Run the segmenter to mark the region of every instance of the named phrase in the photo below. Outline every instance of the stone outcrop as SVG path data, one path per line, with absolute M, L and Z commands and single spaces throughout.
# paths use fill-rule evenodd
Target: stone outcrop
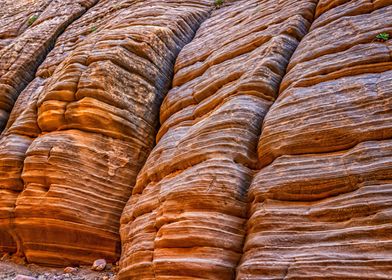
M 392 35 L 392 0 L 224 0 L 222 4 L 213 0 L 16 0 L 0 2 L 0 211 L 0 253 L 15 253 L 14 259 L 24 255 L 28 262 L 54 266 L 74 266 L 86 264 L 98 269 L 108 268 L 121 257 L 119 279 L 390 279 L 392 274 L 392 93 L 392 40 L 375 38 L 382 32 Z
M 290 62 L 288 72 L 282 83 L 279 97 L 265 118 L 258 148 L 259 161 L 263 168 L 255 177 L 249 190 L 250 216 L 243 258 L 239 268 L 238 279 L 389 279 L 392 272 L 391 210 L 392 150 L 392 101 L 391 42 L 375 42 L 375 38 L 380 32 L 391 31 L 392 25 L 384 20 L 392 15 L 392 1 L 320 1 L 316 13 L 317 17 L 309 32 L 301 42 Z
M 173 88 L 166 97 L 161 108 L 161 127 L 157 137 L 157 144 L 140 173 L 132 196 L 125 209 L 121 221 L 122 253 L 120 279 L 230 279 L 234 277 L 236 266 L 241 257 L 247 209 L 246 194 L 254 171 L 257 167 L 256 147 L 263 118 L 276 96 L 289 59 L 301 39 L 306 33 L 314 14 L 315 1 L 266 1 L 244 0 L 230 3 L 215 11 L 201 26 L 192 42 L 183 49 L 176 62 Z
M 0 131 L 4 128 L 14 104 L 20 93 L 33 78 L 36 70 L 53 44 L 57 36 L 74 20 L 95 4 L 96 1 L 86 0 L 73 1 L 69 0 L 59 1 L 31 1 L 7 0 L 0 3 L 0 16 L 1 20 L 0 31 Z M 18 193 L 23 190 L 23 183 L 20 176 L 23 166 L 24 154 L 31 142 L 31 137 L 37 137 L 40 132 L 34 118 L 35 108 L 32 101 L 41 89 L 44 81 L 41 77 L 37 77 L 26 89 L 18 101 L 8 125 L 10 129 L 0 137 L 0 251 L 12 252 L 16 250 L 16 236 L 11 222 L 14 216 L 15 201 Z
M 82 14 L 89 8 L 95 4 L 97 0 L 35 0 L 31 1 L 19 0 L 4 0 L 0 5 L 0 131 L 4 128 L 14 104 L 20 93 L 34 77 L 35 71 L 49 51 L 58 35 L 73 21 Z
M 101 0 L 71 25 L 58 40 L 54 48 L 38 71 L 36 77 L 20 95 L 1 140 L 0 160 L 2 168 L 0 201 L 2 233 L 7 233 L 1 245 L 8 250 L 16 244 L 30 262 L 53 265 L 63 265 L 89 263 L 100 257 L 113 261 L 120 255 L 119 223 L 121 212 L 130 195 L 137 174 L 153 146 L 158 120 L 159 106 L 170 85 L 174 62 L 179 51 L 193 36 L 201 21 L 208 15 L 211 5 L 206 1 L 117 1 L 115 6 L 111 1 Z M 13 243 L 9 236 L 14 236 Z

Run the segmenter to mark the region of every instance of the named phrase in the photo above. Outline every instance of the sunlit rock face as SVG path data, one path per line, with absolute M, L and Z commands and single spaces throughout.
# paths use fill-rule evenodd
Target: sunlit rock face
M 212 13 L 211 17 L 202 24 L 193 41 L 182 50 L 176 62 L 173 87 L 163 102 L 160 118 L 162 125 L 157 137 L 157 144 L 140 173 L 131 198 L 124 211 L 121 222 L 121 233 L 123 248 L 121 263 L 120 279 L 234 279 L 236 266 L 241 257 L 247 212 L 246 194 L 254 171 L 258 166 L 256 148 L 263 118 L 277 95 L 280 83 L 289 60 L 300 40 L 306 34 L 314 13 L 315 1 L 262 1 L 248 0 L 231 2 Z
M 68 25 L 83 14 L 97 2 L 89 0 L 36 1 L 6 0 L 0 3 L 0 132 L 8 124 L 6 131 L 0 136 L 0 252 L 14 252 L 18 249 L 16 242 L 17 238 L 13 223 L 15 203 L 18 194 L 23 190 L 24 184 L 20 177 L 23 167 L 25 153 L 33 138 L 39 136 L 40 130 L 36 122 L 36 109 L 35 100 L 45 81 L 40 75 L 33 81 L 36 69 L 53 46 L 55 40 Z M 9 114 L 13 108 L 13 114 Z
M 2 194 L 0 200 L 2 235 L 6 236 L 0 245 L 9 251 L 17 245 L 20 252 L 25 254 L 29 262 L 53 265 L 62 265 L 90 263 L 100 256 L 114 262 L 120 255 L 119 223 L 122 210 L 131 193 L 137 174 L 153 145 L 158 122 L 159 107 L 171 83 L 174 62 L 178 53 L 184 45 L 192 39 L 196 30 L 211 8 L 207 1 L 117 1 L 114 6 L 112 1 L 99 1 L 61 35 L 52 51 L 37 72 L 36 77 L 21 94 L 1 139 L 0 158 L 2 169 L 0 176 Z
M 289 63 L 288 72 L 281 85 L 279 97 L 265 118 L 258 148 L 259 161 L 263 168 L 255 176 L 249 191 L 250 211 L 243 257 L 238 270 L 237 279 L 388 279 L 392 272 L 391 210 L 392 184 L 392 71 L 390 59 L 391 42 L 378 42 L 374 39 L 380 32 L 391 31 L 391 25 L 384 19 L 392 16 L 392 1 L 320 1 L 316 11 L 316 17 L 309 32 L 301 42 Z

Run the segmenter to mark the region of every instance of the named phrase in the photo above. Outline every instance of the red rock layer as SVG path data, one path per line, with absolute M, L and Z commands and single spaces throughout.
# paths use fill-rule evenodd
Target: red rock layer
M 288 66 L 288 72 L 282 83 L 279 98 L 266 116 L 258 148 L 259 160 L 264 167 L 255 177 L 249 191 L 250 215 L 243 257 L 238 270 L 237 279 L 390 279 L 392 272 L 392 218 L 391 214 L 392 180 L 392 83 L 391 42 L 375 42 L 375 36 L 382 32 L 392 32 L 392 24 L 385 19 L 392 17 L 392 1 L 320 1 L 316 13 L 317 17 L 310 31 L 301 42 Z
M 27 1 L 23 0 L 7 0 L 0 3 L 0 17 L 1 21 L 0 28 L 0 131 L 4 128 L 16 99 L 20 93 L 34 77 L 35 72 L 54 42 L 57 37 L 65 28 L 68 25 L 98 1 L 96 0 L 64 0 L 60 1 L 42 0 Z
M 123 248 L 121 263 L 120 279 L 234 279 L 236 265 L 241 257 L 246 217 L 246 192 L 253 174 L 252 169 L 257 168 L 256 146 L 263 118 L 276 95 L 290 57 L 307 30 L 313 17 L 316 1 L 277 1 L 243 0 L 227 2 L 222 8 L 215 10 L 210 18 L 202 24 L 193 41 L 182 50 L 176 62 L 173 88 L 165 99 L 161 109 L 161 127 L 157 137 L 157 145 L 152 152 L 138 177 L 132 196 L 124 211 L 121 222 L 121 233 Z
M 93 6 L 96 1 L 42 1 L 13 1 L 3 1 L 0 5 L 1 16 L 0 39 L 0 127 L 3 128 L 8 119 L 8 114 L 13 107 L 14 103 L 20 92 L 32 78 L 35 70 L 55 39 L 64 28 L 89 8 Z M 12 252 L 16 250 L 16 237 L 15 232 L 9 230 L 13 228 L 12 221 L 16 198 L 18 193 L 23 190 L 23 183 L 20 178 L 20 174 L 23 167 L 24 154 L 31 142 L 31 137 L 38 137 L 39 131 L 35 120 L 32 121 L 36 110 L 31 101 L 44 83 L 41 78 L 37 78 L 29 87 L 20 98 L 9 122 L 7 127 L 14 126 L 1 136 L 0 143 L 0 245 L 0 251 Z M 18 119 L 15 123 L 16 116 Z
M 121 213 L 135 182 L 136 175 L 152 147 L 158 119 L 159 106 L 170 85 L 174 62 L 179 51 L 193 36 L 199 24 L 207 15 L 211 7 L 207 1 L 116 1 L 102 0 L 69 27 L 57 42 L 55 47 L 38 71 L 36 78 L 20 96 L 1 139 L 0 161 L 4 171 L 0 173 L 0 220 L 6 232 L 15 237 L 16 243 L 30 262 L 54 265 L 90 263 L 95 259 L 101 257 L 113 262 L 120 254 L 119 223 Z M 9 250 L 12 242 L 9 236 L 0 245 Z

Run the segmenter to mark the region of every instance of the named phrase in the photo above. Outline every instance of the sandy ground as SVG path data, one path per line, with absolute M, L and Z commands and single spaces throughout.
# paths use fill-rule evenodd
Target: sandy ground
M 32 264 L 24 264 L 24 260 L 20 259 L 10 258 L 6 256 L 0 259 L 0 280 L 12 280 L 17 279 L 17 276 L 20 275 L 32 277 L 38 280 L 107 280 L 116 280 L 116 272 L 118 268 L 114 266 L 102 272 L 96 272 L 91 270 L 90 267 L 83 267 L 77 268 L 77 271 L 73 273 L 65 273 L 63 268 L 56 268 L 44 267 Z

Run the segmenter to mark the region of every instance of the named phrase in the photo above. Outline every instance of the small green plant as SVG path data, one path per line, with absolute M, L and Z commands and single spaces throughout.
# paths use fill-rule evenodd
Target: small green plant
M 31 26 L 38 18 L 38 16 L 36 15 L 31 16 L 28 20 L 28 25 Z
M 214 0 L 215 2 L 214 3 L 216 8 L 220 8 L 224 3 L 224 0 Z
M 96 32 L 97 31 L 97 27 L 95 26 L 94 26 L 90 28 L 90 33 Z
M 376 40 L 378 41 L 385 42 L 389 40 L 390 38 L 390 37 L 389 33 L 382 32 L 384 33 L 381 33 L 376 36 Z

